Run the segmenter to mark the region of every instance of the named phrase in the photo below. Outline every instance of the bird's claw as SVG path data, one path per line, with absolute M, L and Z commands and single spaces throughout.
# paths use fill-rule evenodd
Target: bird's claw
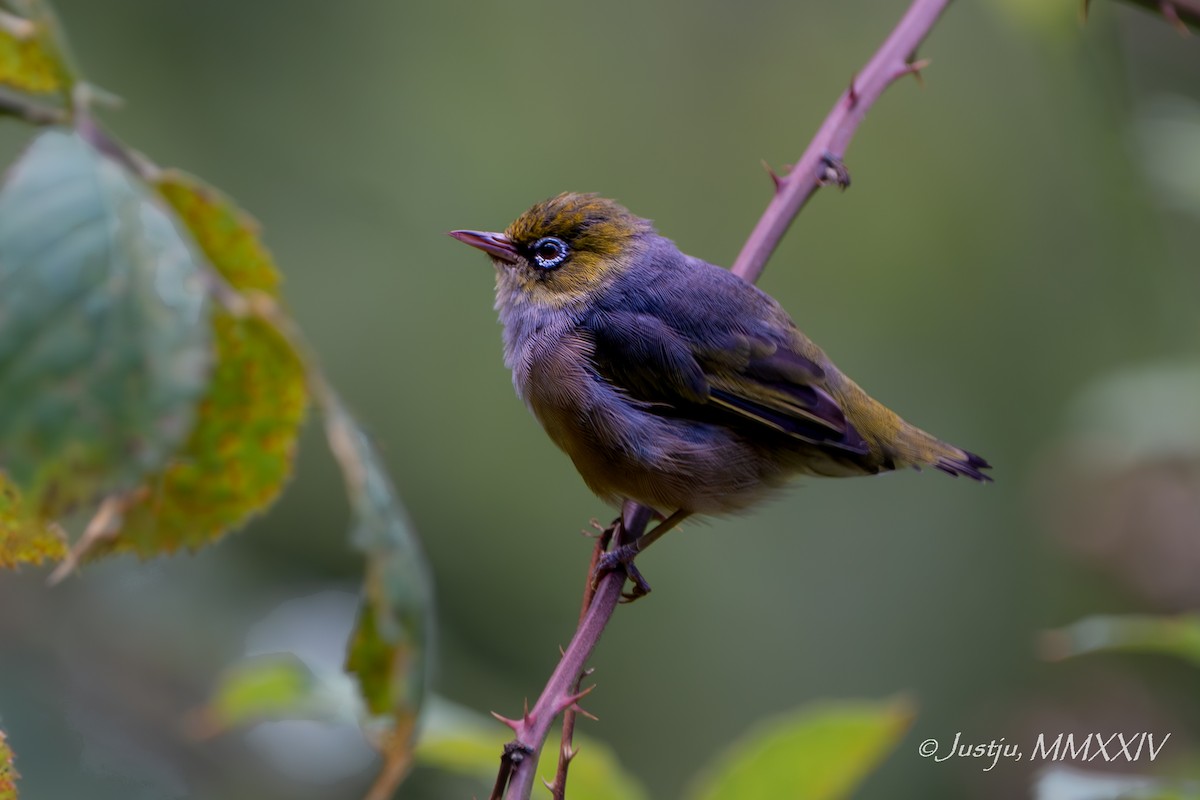
M 622 603 L 631 603 L 647 595 L 651 592 L 651 587 L 631 560 L 624 564 L 629 580 L 633 583 L 634 587 L 632 591 L 622 593 Z
M 597 586 L 602 578 L 610 572 L 621 570 L 634 585 L 633 591 L 626 593 L 622 593 L 623 602 L 632 602 L 650 593 L 650 586 L 633 562 L 639 552 L 639 548 L 633 544 L 625 544 L 601 555 L 593 574 L 593 587 Z

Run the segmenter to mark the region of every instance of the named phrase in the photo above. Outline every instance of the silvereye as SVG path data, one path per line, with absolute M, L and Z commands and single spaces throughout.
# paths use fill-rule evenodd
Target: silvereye
M 748 508 L 798 473 L 825 476 L 855 476 L 929 465 L 946 473 L 986 481 L 989 464 L 977 455 L 944 442 L 911 425 L 864 392 L 798 329 L 776 300 L 731 272 L 681 252 L 674 243 L 616 202 L 588 194 L 565 193 L 531 207 L 502 233 L 461 230 L 450 235 L 489 254 L 496 269 L 496 304 L 503 327 L 504 355 L 517 391 L 556 445 L 567 453 L 591 490 L 608 503 L 629 499 L 656 510 L 672 523 L 690 514 L 723 514 Z

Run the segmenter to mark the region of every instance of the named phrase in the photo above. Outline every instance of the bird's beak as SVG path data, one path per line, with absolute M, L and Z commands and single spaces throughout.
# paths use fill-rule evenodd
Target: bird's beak
M 518 255 L 515 247 L 510 239 L 502 233 L 473 231 L 469 230 L 458 230 L 449 232 L 449 235 L 464 243 L 481 250 L 498 260 L 511 264 L 516 264 L 518 260 Z

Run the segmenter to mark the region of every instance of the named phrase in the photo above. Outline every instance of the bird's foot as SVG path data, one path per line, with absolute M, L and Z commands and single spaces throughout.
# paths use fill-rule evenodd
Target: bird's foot
M 635 543 L 623 545 L 603 554 L 598 561 L 593 577 L 593 586 L 598 585 L 601 579 L 611 572 L 621 570 L 634 585 L 632 592 L 622 593 L 623 602 L 632 602 L 650 593 L 651 587 L 634 564 L 634 560 L 640 551 L 640 547 Z

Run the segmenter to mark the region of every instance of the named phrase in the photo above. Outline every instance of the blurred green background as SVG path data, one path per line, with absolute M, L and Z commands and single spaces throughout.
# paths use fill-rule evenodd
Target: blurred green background
M 1156 593 L 1166 569 L 1198 558 L 1196 503 L 1168 516 L 1178 533 L 1130 577 L 1130 551 L 1094 546 L 1098 520 L 1129 519 L 1115 536 L 1149 541 L 1140 512 L 1097 506 L 1120 498 L 1079 459 L 1077 399 L 1099 380 L 1145 364 L 1194 362 L 1200 342 L 1197 239 L 1200 50 L 1167 25 L 1143 12 L 1099 1 L 1083 26 L 1074 0 L 954 4 L 926 45 L 925 87 L 902 80 L 871 111 L 847 155 L 854 188 L 820 193 L 794 226 L 761 282 L 845 371 L 912 422 L 984 455 L 996 466 L 991 487 L 916 472 L 858 481 L 810 481 L 749 516 L 689 525 L 639 562 L 656 590 L 649 599 L 619 610 L 593 661 L 598 685 L 581 731 L 607 742 L 656 797 L 675 797 L 714 754 L 758 719 L 816 698 L 912 696 L 920 708 L 913 730 L 861 797 L 1012 798 L 1027 793 L 1030 766 L 921 760 L 915 747 L 923 738 L 1020 741 L 1073 728 L 1172 731 L 1176 757 L 1200 734 L 1200 697 L 1185 666 L 1131 655 L 1045 665 L 1037 656 L 1038 632 L 1095 611 L 1170 610 L 1200 606 L 1197 587 Z M 594 499 L 514 395 L 501 356 L 487 260 L 443 235 L 453 227 L 500 229 L 533 202 L 568 188 L 616 197 L 694 255 L 728 265 L 770 196 L 760 158 L 779 168 L 797 158 L 835 98 L 898 19 L 904 2 L 491 2 L 56 0 L 88 78 L 126 98 L 127 108 L 102 115 L 117 134 L 161 164 L 181 166 L 221 187 L 258 218 L 286 277 L 286 297 L 334 380 L 378 442 L 427 549 L 438 588 L 437 692 L 478 710 L 513 714 L 538 692 L 574 627 L 591 542 L 576 532 L 613 514 Z M 295 726 L 193 743 L 183 722 L 226 666 L 248 651 L 295 648 L 337 665 L 361 568 L 345 539 L 346 510 L 338 474 L 310 424 L 291 488 L 270 514 L 197 557 L 103 563 L 50 592 L 37 569 L 0 577 L 0 726 L 10 734 L 27 799 L 358 797 L 376 769 L 356 730 Z M 484 796 L 486 788 L 419 769 L 400 797 Z M 10 161 L 30 131 L 3 119 L 0 152 Z M 1144 414 L 1145 394 L 1133 390 L 1114 416 Z M 1184 498 L 1200 496 L 1185 473 Z

